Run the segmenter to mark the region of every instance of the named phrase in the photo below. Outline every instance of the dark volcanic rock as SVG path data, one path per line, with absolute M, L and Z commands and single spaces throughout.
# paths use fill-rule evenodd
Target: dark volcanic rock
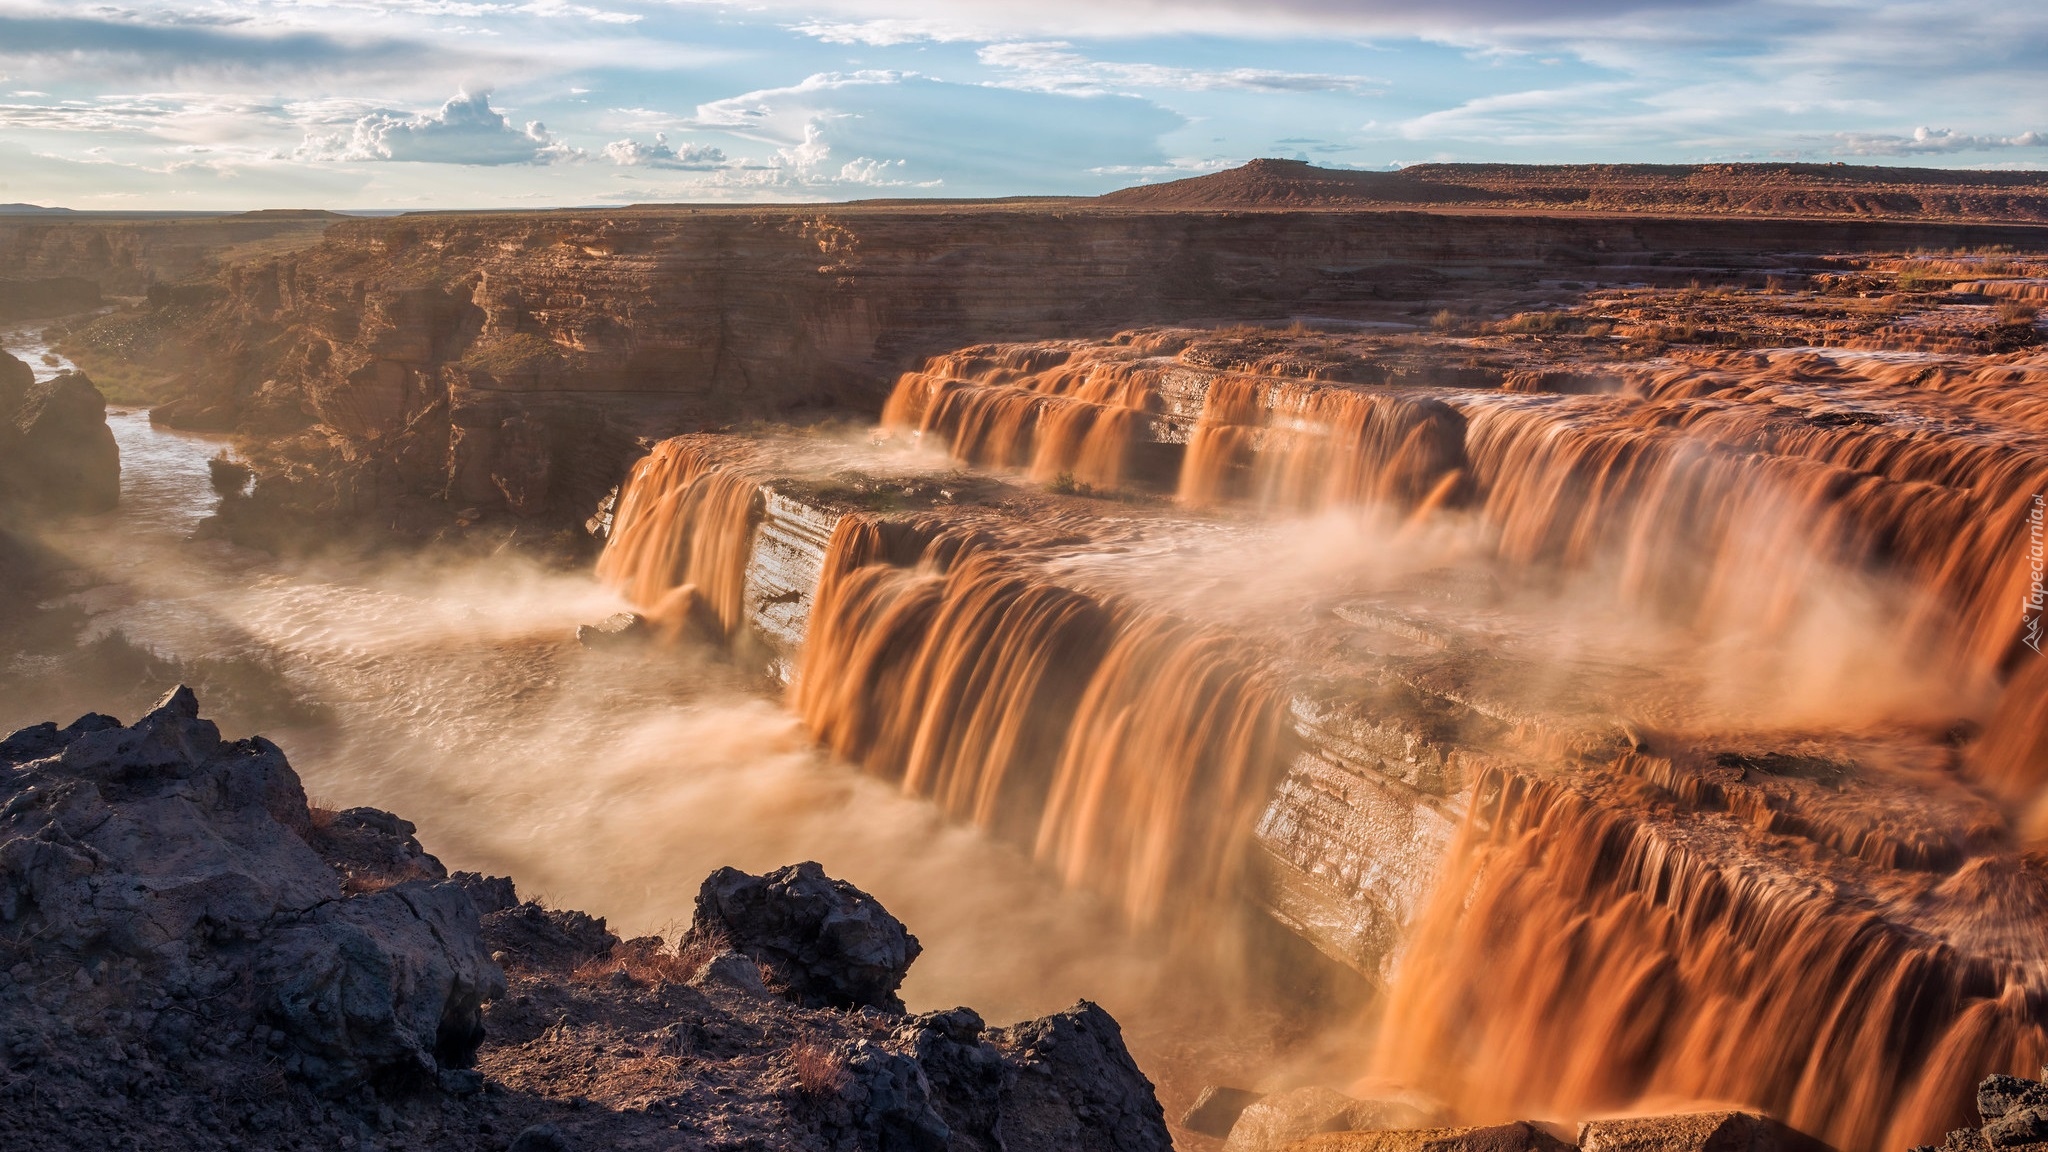
M 1995 1073 L 1979 1082 L 1976 1104 L 1984 1126 L 1951 1131 L 1939 1148 L 1944 1152 L 1979 1152 L 1984 1149 L 2029 1147 L 2048 1144 L 2048 1082 Z M 1933 1152 L 1937 1146 L 1928 1145 L 1914 1152 Z
M 794 1000 L 810 1006 L 873 1007 L 902 1012 L 903 1006 L 896 992 L 922 948 L 915 938 L 873 898 L 852 885 L 826 876 L 819 863 L 804 862 L 756 877 L 732 868 L 721 869 L 705 879 L 696 901 L 691 936 L 700 940 L 720 936 L 759 964 L 764 978 Z
M 59 1058 L 64 1036 L 95 1020 L 118 1049 L 200 1080 L 241 1075 L 231 1068 L 240 1045 L 313 1090 L 339 1094 L 367 1084 L 434 1084 L 437 1068 L 466 1065 L 480 1040 L 481 1002 L 504 986 L 478 935 L 475 908 L 456 885 L 412 879 L 370 894 L 345 895 L 338 867 L 309 844 L 314 822 L 297 777 L 278 748 L 260 738 L 223 743 L 214 724 L 199 718 L 191 690 L 180 687 L 132 727 L 92 714 L 62 729 L 50 723 L 17 732 L 0 745 L 0 939 L 14 959 L 12 986 L 52 991 L 0 998 L 0 1018 L 20 1053 L 45 1053 L 15 1066 L 32 1068 L 47 1057 L 54 1075 L 104 1076 L 105 1072 L 75 1054 Z
M 759 878 L 724 869 L 705 882 L 692 935 L 673 947 L 652 936 L 621 942 L 599 918 L 519 900 L 510 879 L 444 871 L 401 818 L 376 809 L 312 810 L 282 752 L 261 738 L 226 743 L 182 687 L 133 726 L 99 715 L 21 730 L 0 741 L 0 953 L 0 1146 L 32 1152 L 128 1146 L 188 1149 L 427 1147 L 457 1152 L 633 1147 L 759 1147 L 801 1152 L 1164 1152 L 1170 1145 L 1161 1109 L 1108 1014 L 1091 1004 L 1006 1029 L 991 1029 L 969 1008 L 906 1016 L 894 997 L 917 943 L 875 900 L 808 863 Z M 763 968 L 796 997 L 772 995 L 759 978 L 705 979 L 723 961 L 746 977 Z
M 482 922 L 484 939 L 493 951 L 516 954 L 535 966 L 567 972 L 591 960 L 608 956 L 620 940 L 608 930 L 604 919 L 592 917 L 579 911 L 550 909 L 531 901 L 486 915 Z
M 1988 1124 L 2023 1106 L 2048 1103 L 2048 1084 L 2007 1075 L 1994 1074 L 1985 1078 L 1979 1085 L 1977 1095 L 1977 1108 L 1983 1121 Z
M 999 1134 L 1004 1152 L 1054 1152 L 1061 1149 L 1114 1149 L 1118 1152 L 1167 1152 L 1172 1148 L 1163 1113 L 1152 1088 L 1127 1051 L 1118 1023 L 1098 1005 L 1083 1000 L 1072 1009 L 1011 1027 L 997 1040 L 997 1049 L 1019 1066 L 1020 1073 L 1010 1080 L 1004 1093 Z
M 510 877 L 495 877 L 473 872 L 459 872 L 450 875 L 449 880 L 469 894 L 479 913 L 485 915 L 517 907 L 520 903 L 514 883 Z
M 0 352 L 0 498 L 34 512 L 103 512 L 114 508 L 119 496 L 119 451 L 105 418 L 105 398 L 85 375 L 69 371 L 46 381 L 35 381 L 28 365 Z

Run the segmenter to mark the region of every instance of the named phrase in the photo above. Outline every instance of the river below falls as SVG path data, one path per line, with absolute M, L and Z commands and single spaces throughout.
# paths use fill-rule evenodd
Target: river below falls
M 1203 1082 L 1272 1083 L 1283 1047 L 1304 1076 L 1342 1080 L 1355 1037 L 1342 1028 L 1315 1037 L 1244 991 L 1243 981 L 1209 958 L 1163 957 L 1155 946 L 1129 937 L 1091 896 L 1062 890 L 1014 848 L 943 820 L 932 806 L 826 759 L 782 704 L 752 691 L 711 652 L 583 649 L 573 630 L 625 607 L 585 572 L 553 570 L 518 555 L 411 555 L 370 560 L 285 560 L 193 534 L 216 505 L 206 461 L 228 447 L 223 439 L 154 428 L 142 410 L 108 409 L 122 456 L 122 503 L 115 513 L 48 527 L 43 539 L 77 565 L 54 613 L 76 623 L 77 641 L 139 649 L 200 688 L 203 708 L 230 738 L 260 733 L 283 747 L 317 805 L 382 807 L 416 823 L 420 842 L 451 868 L 513 875 L 523 896 L 604 916 L 621 935 L 680 932 L 703 876 L 723 864 L 757 872 L 808 858 L 876 895 L 925 945 L 902 993 L 914 1011 L 968 1004 L 1000 1023 L 1096 999 L 1121 1019 L 1170 1111 L 1185 1107 Z M 129 720 L 170 683 L 106 675 L 0 699 L 0 731 L 98 709 Z M 30 329 L 0 333 L 0 340 L 44 376 L 69 366 Z

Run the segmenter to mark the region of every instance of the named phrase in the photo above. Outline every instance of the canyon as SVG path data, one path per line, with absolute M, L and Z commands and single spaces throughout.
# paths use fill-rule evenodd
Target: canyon
M 2048 897 L 2039 852 L 2048 819 L 2048 668 L 2038 659 L 2041 494 L 2048 489 L 2048 353 L 2033 302 L 2048 297 L 2048 240 L 2024 208 L 1965 219 L 1815 219 L 1732 219 L 1719 199 L 1690 215 L 1536 210 L 1500 189 L 1530 174 L 1415 171 L 1410 180 L 1500 191 L 1490 202 L 1317 206 L 1331 180 L 1267 162 L 1207 186 L 1081 201 L 495 213 L 339 221 L 279 252 L 234 258 L 52 330 L 55 354 L 133 372 L 159 426 L 230 436 L 254 483 L 223 492 L 205 530 L 216 545 L 312 554 L 350 536 L 414 550 L 515 546 L 595 571 L 575 610 L 634 613 L 585 637 L 607 683 L 533 647 L 512 659 L 589 690 L 660 695 L 666 662 L 783 700 L 804 745 L 1084 904 L 1101 945 L 1183 962 L 1314 1027 L 1265 1057 L 1156 1071 L 1172 1026 L 1125 1022 L 1186 1147 L 1211 1147 L 1183 1115 L 1199 1086 L 1269 1070 L 1260 1092 L 1312 1083 L 1372 1100 L 1398 1089 L 1436 1121 L 1478 1126 L 1739 1106 L 1846 1152 L 1936 1143 L 1977 1120 L 1983 1076 L 2036 1074 L 2048 1056 Z M 448 794 L 483 796 L 487 780 L 421 783 L 377 767 L 428 836 Z

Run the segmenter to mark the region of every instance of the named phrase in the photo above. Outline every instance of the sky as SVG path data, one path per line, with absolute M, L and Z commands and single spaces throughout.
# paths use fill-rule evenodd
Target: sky
M 2048 168 L 2048 5 L 2031 0 L 1882 3 L 1853 0 L 1270 0 L 958 0 L 754 0 L 136 0 L 126 5 L 0 0 L 0 200 L 96 209 L 399 209 L 1087 194 L 1211 172 L 1263 155 L 1380 171 L 1426 161 L 1697 162 L 1787 159 L 1981 168 Z

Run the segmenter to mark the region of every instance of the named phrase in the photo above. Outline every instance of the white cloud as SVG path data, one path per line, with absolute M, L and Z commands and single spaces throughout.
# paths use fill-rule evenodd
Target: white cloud
M 352 161 L 406 161 L 486 166 L 553 163 L 584 158 L 585 154 L 556 138 L 541 121 L 528 121 L 522 129 L 489 104 L 488 90 L 476 94 L 458 93 L 435 112 L 410 114 L 377 109 L 358 118 L 346 134 L 309 135 L 293 155 L 298 159 Z
M 726 155 L 722 149 L 686 141 L 678 148 L 670 145 L 665 133 L 656 133 L 653 144 L 643 144 L 629 137 L 605 145 L 603 155 L 613 163 L 621 166 L 703 171 L 716 169 L 728 163 Z
M 1378 93 L 1384 83 L 1361 75 L 1303 73 L 1253 68 L 1199 69 L 1144 63 L 1128 63 L 1093 60 L 1073 51 L 1071 45 L 1060 40 L 998 43 L 981 48 L 977 54 L 982 64 L 1013 73 L 1002 85 L 1030 90 L 1082 95 L 1142 89 L 1192 91 L 1319 92 Z
M 827 43 L 864 45 L 872 47 L 886 47 L 925 41 L 940 41 L 966 38 L 940 25 L 921 19 L 899 18 L 884 18 L 862 21 L 811 20 L 792 26 L 792 30 Z
M 1860 156 L 1910 156 L 1992 151 L 2020 148 L 2048 148 L 2048 135 L 2037 131 L 2029 131 L 2008 137 L 1971 135 L 1921 126 L 1910 135 L 1861 134 L 1845 133 L 1838 135 L 1837 154 Z

